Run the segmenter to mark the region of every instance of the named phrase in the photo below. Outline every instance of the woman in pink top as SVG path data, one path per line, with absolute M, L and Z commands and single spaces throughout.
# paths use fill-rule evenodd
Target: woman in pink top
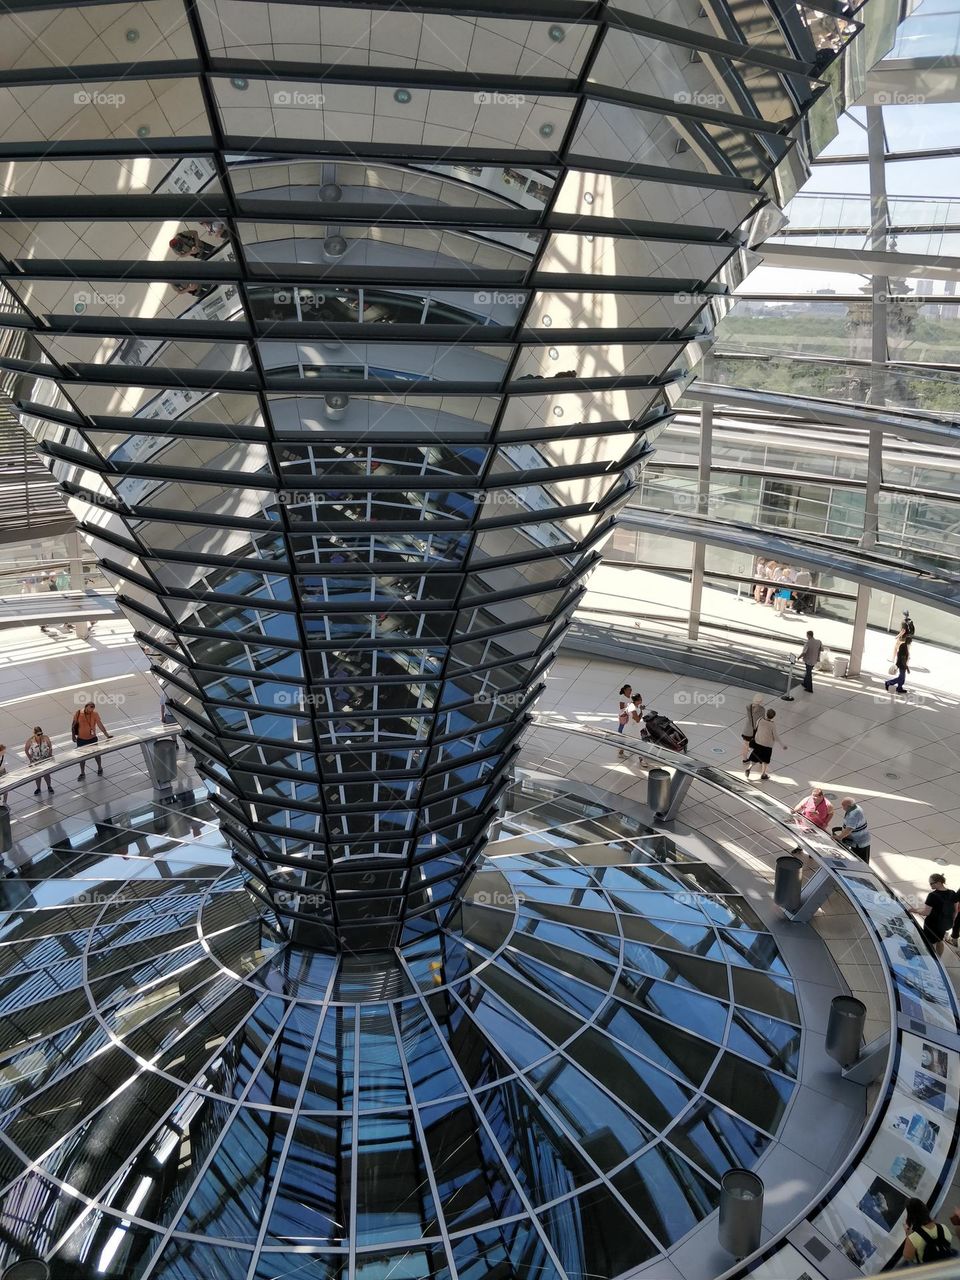
M 822 790 L 818 788 L 814 788 L 810 795 L 801 801 L 793 808 L 792 813 L 800 815 L 819 828 L 826 829 L 834 813 L 834 807 L 826 798 Z

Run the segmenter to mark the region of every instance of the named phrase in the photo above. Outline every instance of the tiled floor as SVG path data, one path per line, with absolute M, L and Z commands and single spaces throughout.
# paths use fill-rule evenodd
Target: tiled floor
M 798 691 L 792 704 L 770 697 L 785 746 L 775 753 L 769 793 L 792 805 L 819 782 L 835 801 L 848 792 L 862 802 L 873 832 L 873 864 L 899 891 L 925 898 L 930 871 L 943 868 L 950 883 L 960 887 L 960 799 L 956 783 L 960 761 L 960 704 L 949 694 L 928 693 L 919 700 L 895 699 L 877 692 L 879 678 L 848 681 L 818 676 L 813 696 Z M 35 628 L 0 633 L 0 740 L 7 742 L 11 767 L 20 764 L 22 745 L 34 725 L 39 723 L 58 743 L 67 744 L 72 713 L 80 702 L 93 698 L 110 729 L 159 720 L 158 690 L 147 672 L 147 662 L 125 623 L 100 624 L 88 641 L 42 637 Z M 538 710 L 553 721 L 614 729 L 618 688 L 629 680 L 649 705 L 673 718 L 689 737 L 691 754 L 721 768 L 740 769 L 740 731 L 750 690 L 650 672 L 607 660 L 563 655 L 551 670 Z M 87 813 L 103 814 L 145 786 L 145 775 L 138 751 L 108 757 L 103 779 L 91 772 L 81 785 L 73 768 L 57 776 L 52 804 L 25 787 L 10 797 L 14 846 L 27 855 L 47 838 L 41 833 L 54 822 L 67 834 L 84 825 Z M 522 762 L 562 772 L 573 766 L 580 780 L 643 802 L 646 796 L 646 776 L 605 743 L 540 731 L 531 736 Z M 751 815 L 736 798 L 711 797 L 695 791 L 681 815 L 682 822 L 739 851 L 740 860 L 758 874 L 757 891 L 765 894 L 772 874 L 771 842 L 761 815 Z M 845 921 L 832 911 L 817 918 L 820 935 L 849 937 Z M 882 1028 L 882 1009 L 870 1009 L 869 1034 Z M 960 961 L 950 952 L 946 962 L 957 981 Z M 851 948 L 845 962 L 854 966 L 858 959 Z
M 848 792 L 862 801 L 873 835 L 873 864 L 899 891 L 924 894 L 931 869 L 953 869 L 960 888 L 960 702 L 948 694 L 927 693 L 921 702 L 876 692 L 879 678 L 848 681 L 818 675 L 813 696 L 798 691 L 792 704 L 772 699 L 785 748 L 776 750 L 768 790 L 793 804 L 817 781 L 837 800 Z M 147 661 L 125 623 L 100 624 L 88 641 L 46 638 L 35 628 L 0 632 L 0 739 L 9 748 L 8 768 L 22 763 L 22 746 L 35 724 L 39 724 L 58 742 L 66 746 L 73 712 L 86 698 L 95 698 L 108 728 L 159 719 L 158 691 L 147 671 Z M 691 753 L 721 767 L 739 767 L 740 731 L 749 690 L 640 670 L 606 660 L 562 655 L 550 672 L 538 709 L 594 726 L 615 726 L 616 691 L 627 679 L 643 693 L 646 703 L 674 719 L 689 737 Z M 14 828 L 32 829 L 55 814 L 76 813 L 86 801 L 108 799 L 128 786 L 125 767 L 142 780 L 141 762 L 128 752 L 124 763 L 109 761 L 105 778 L 78 785 L 73 770 L 59 775 L 54 807 L 25 788 L 10 797 Z M 598 745 L 580 765 L 579 777 L 618 792 L 644 785 L 615 754 Z M 960 662 L 956 663 L 957 687 L 960 691 Z

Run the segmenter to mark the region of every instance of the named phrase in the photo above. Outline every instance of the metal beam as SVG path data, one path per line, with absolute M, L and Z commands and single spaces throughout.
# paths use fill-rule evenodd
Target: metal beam
M 822 400 L 695 381 L 684 390 L 684 401 L 703 402 L 797 418 L 817 424 L 889 434 L 907 440 L 938 445 L 953 450 L 960 448 L 960 424 L 947 419 L 915 417 Z

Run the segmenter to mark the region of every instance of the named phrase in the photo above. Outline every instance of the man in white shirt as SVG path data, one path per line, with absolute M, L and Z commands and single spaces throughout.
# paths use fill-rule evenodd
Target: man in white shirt
M 844 825 L 840 828 L 833 828 L 833 834 L 839 842 L 845 845 L 865 862 L 869 863 L 871 838 L 866 817 L 858 803 L 852 797 L 843 797 L 840 802 L 844 815 Z

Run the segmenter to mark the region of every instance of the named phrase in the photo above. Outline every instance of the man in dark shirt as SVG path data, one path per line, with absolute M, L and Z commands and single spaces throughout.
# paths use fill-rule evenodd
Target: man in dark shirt
M 929 877 L 930 892 L 923 908 L 917 908 L 915 913 L 923 919 L 922 933 L 924 938 L 934 955 L 942 956 L 945 936 L 952 928 L 957 913 L 958 895 L 946 887 L 945 876 L 936 872 Z

